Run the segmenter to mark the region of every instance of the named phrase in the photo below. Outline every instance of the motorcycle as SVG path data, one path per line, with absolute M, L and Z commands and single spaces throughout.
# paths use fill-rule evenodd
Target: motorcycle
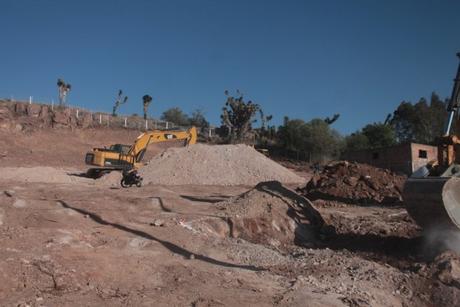
M 137 187 L 141 187 L 142 185 L 143 178 L 138 174 L 137 170 L 132 169 L 130 170 L 123 170 L 123 174 L 122 172 L 123 177 L 121 180 L 121 186 L 125 188 L 134 186 L 135 184 Z

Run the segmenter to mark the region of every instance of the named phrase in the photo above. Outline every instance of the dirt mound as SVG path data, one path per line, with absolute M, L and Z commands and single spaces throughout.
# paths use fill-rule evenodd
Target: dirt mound
M 319 174 L 315 174 L 302 191 L 304 195 L 313 200 L 317 199 L 336 200 L 347 203 L 360 204 L 393 204 L 401 201 L 401 193 L 406 177 L 401 175 L 396 174 L 391 171 L 353 162 L 341 161 L 327 164 Z
M 223 211 L 218 215 L 223 217 L 227 222 L 229 226 L 229 234 L 231 237 L 244 239 L 253 243 L 269 245 L 276 247 L 283 247 L 310 242 L 315 242 L 318 231 L 324 224 L 323 219 L 307 199 L 299 195 L 275 181 L 260 183 L 246 193 L 217 204 L 218 208 Z
M 210 185 L 254 185 L 262 181 L 276 180 L 285 183 L 301 183 L 306 181 L 294 173 L 258 152 L 253 148 L 246 145 L 213 145 L 196 144 L 191 146 L 180 148 L 171 148 L 167 150 L 160 155 L 155 156 L 145 167 L 141 168 L 140 173 L 144 178 L 144 183 L 175 185 L 193 184 Z

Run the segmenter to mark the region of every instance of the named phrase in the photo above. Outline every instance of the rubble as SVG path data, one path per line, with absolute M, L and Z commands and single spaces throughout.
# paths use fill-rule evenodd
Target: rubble
M 451 251 L 447 251 L 437 256 L 434 262 L 437 278 L 443 283 L 447 285 L 454 286 L 460 289 L 460 259 L 459 255 Z
M 312 200 L 320 199 L 327 200 L 337 200 L 345 203 L 358 204 L 385 204 L 385 205 L 398 203 L 402 200 L 401 195 L 406 176 L 402 175 L 398 175 L 388 170 L 354 162 L 342 161 L 328 163 L 320 173 L 314 175 L 304 188 L 299 191 Z
M 283 186 L 280 182 L 274 181 L 260 183 L 250 190 L 238 196 L 217 204 L 217 207 L 222 211 L 221 215 L 229 225 L 229 236 L 236 238 L 240 238 L 255 243 L 269 245 L 278 248 L 284 248 L 296 244 L 311 243 L 316 241 L 316 237 L 324 222 L 320 214 L 316 211 L 308 200 L 289 189 Z

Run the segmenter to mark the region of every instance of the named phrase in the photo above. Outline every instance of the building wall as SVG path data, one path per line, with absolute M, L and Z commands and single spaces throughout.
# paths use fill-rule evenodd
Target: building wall
M 345 153 L 343 158 L 350 161 L 354 161 L 392 170 L 396 172 L 401 172 L 410 175 L 414 171 L 428 162 L 437 158 L 437 147 L 423 144 L 408 143 L 399 145 L 372 150 L 364 150 Z M 422 158 L 426 155 L 426 158 Z
M 429 162 L 435 160 L 437 160 L 437 147 L 428 145 L 412 143 L 411 145 L 412 167 L 412 172 L 416 171 L 416 170 L 425 165 Z

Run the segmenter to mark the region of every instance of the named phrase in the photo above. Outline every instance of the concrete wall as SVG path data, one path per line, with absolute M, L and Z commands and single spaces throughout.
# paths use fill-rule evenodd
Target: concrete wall
M 384 148 L 369 150 L 365 150 L 349 152 L 344 154 L 343 158 L 350 161 L 354 161 L 392 170 L 396 172 L 401 172 L 410 175 L 414 171 L 428 162 L 437 158 L 437 147 L 423 144 L 408 143 Z M 426 159 L 424 157 L 426 153 Z

